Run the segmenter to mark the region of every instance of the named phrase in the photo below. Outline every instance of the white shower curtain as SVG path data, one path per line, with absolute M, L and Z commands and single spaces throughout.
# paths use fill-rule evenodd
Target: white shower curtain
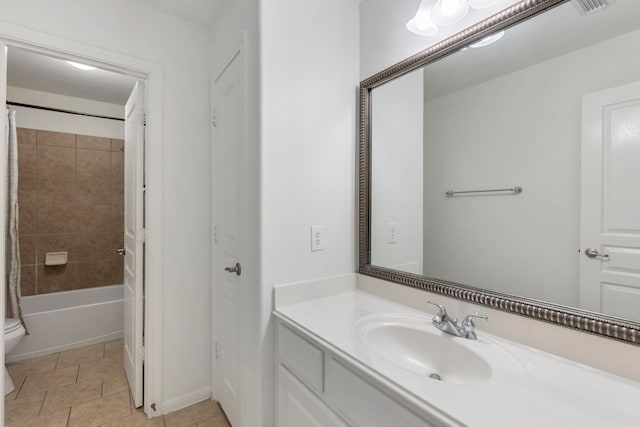
M 8 109 L 6 117 L 7 123 L 6 129 L 7 153 L 7 173 L 8 179 L 6 203 L 7 209 L 6 248 L 7 292 L 8 296 L 7 313 L 7 317 L 18 317 L 24 325 L 20 304 L 21 293 L 20 286 L 20 273 L 21 267 L 19 250 L 18 227 L 18 220 L 19 216 L 18 205 L 18 151 L 17 132 L 15 118 L 15 111 Z

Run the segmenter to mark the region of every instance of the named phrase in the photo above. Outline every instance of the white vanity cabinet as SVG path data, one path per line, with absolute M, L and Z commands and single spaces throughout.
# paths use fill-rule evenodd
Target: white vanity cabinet
M 388 427 L 392 426 L 413 427 L 443 427 L 447 424 L 428 421 L 404 406 L 401 400 L 383 391 L 384 387 L 371 378 L 358 372 L 351 364 L 300 331 L 289 326 L 283 320 L 278 320 L 277 333 L 278 346 L 277 365 L 278 382 L 277 391 L 277 426 L 282 427 L 345 427 Z

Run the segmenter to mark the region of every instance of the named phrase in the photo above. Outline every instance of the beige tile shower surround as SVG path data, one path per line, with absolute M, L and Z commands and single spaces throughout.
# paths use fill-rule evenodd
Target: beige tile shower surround
M 148 419 L 142 410 L 133 407 L 127 381 L 123 369 L 123 340 L 103 343 L 9 364 L 8 369 L 17 389 L 5 397 L 5 427 L 67 427 L 90 427 L 94 426 L 111 427 L 231 427 L 216 401 L 207 400 L 161 417 Z
M 21 287 L 23 296 L 117 284 L 123 282 L 123 259 L 115 251 L 123 245 L 124 212 L 124 141 L 120 140 L 23 128 L 18 128 L 19 172 L 19 239 L 22 268 L 21 273 Z M 68 251 L 68 265 L 60 266 L 44 266 L 45 252 Z

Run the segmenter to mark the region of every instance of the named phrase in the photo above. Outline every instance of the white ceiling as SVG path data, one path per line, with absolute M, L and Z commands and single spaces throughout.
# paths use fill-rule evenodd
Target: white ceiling
M 19 48 L 11 47 L 8 50 L 7 82 L 9 86 L 35 90 L 120 105 L 124 105 L 130 94 L 135 83 L 136 79 L 131 77 L 105 70 L 82 71 L 73 67 L 63 60 Z
M 197 23 L 206 27 L 211 27 L 216 19 L 225 0 L 132 0 L 144 5 L 187 20 Z

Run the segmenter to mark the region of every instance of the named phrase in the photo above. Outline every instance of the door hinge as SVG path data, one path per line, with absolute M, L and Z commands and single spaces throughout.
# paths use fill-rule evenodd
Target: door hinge
M 137 348 L 136 354 L 137 360 L 142 361 L 146 360 L 145 359 L 145 347 L 143 346 L 141 346 Z
M 215 110 L 212 114 L 212 125 L 215 127 L 217 127 L 217 123 L 216 112 Z
M 216 360 L 219 359 L 219 342 L 216 341 L 215 344 L 215 358 Z
M 144 114 L 143 112 L 142 122 L 145 127 L 147 124 L 147 116 L 146 111 Z

